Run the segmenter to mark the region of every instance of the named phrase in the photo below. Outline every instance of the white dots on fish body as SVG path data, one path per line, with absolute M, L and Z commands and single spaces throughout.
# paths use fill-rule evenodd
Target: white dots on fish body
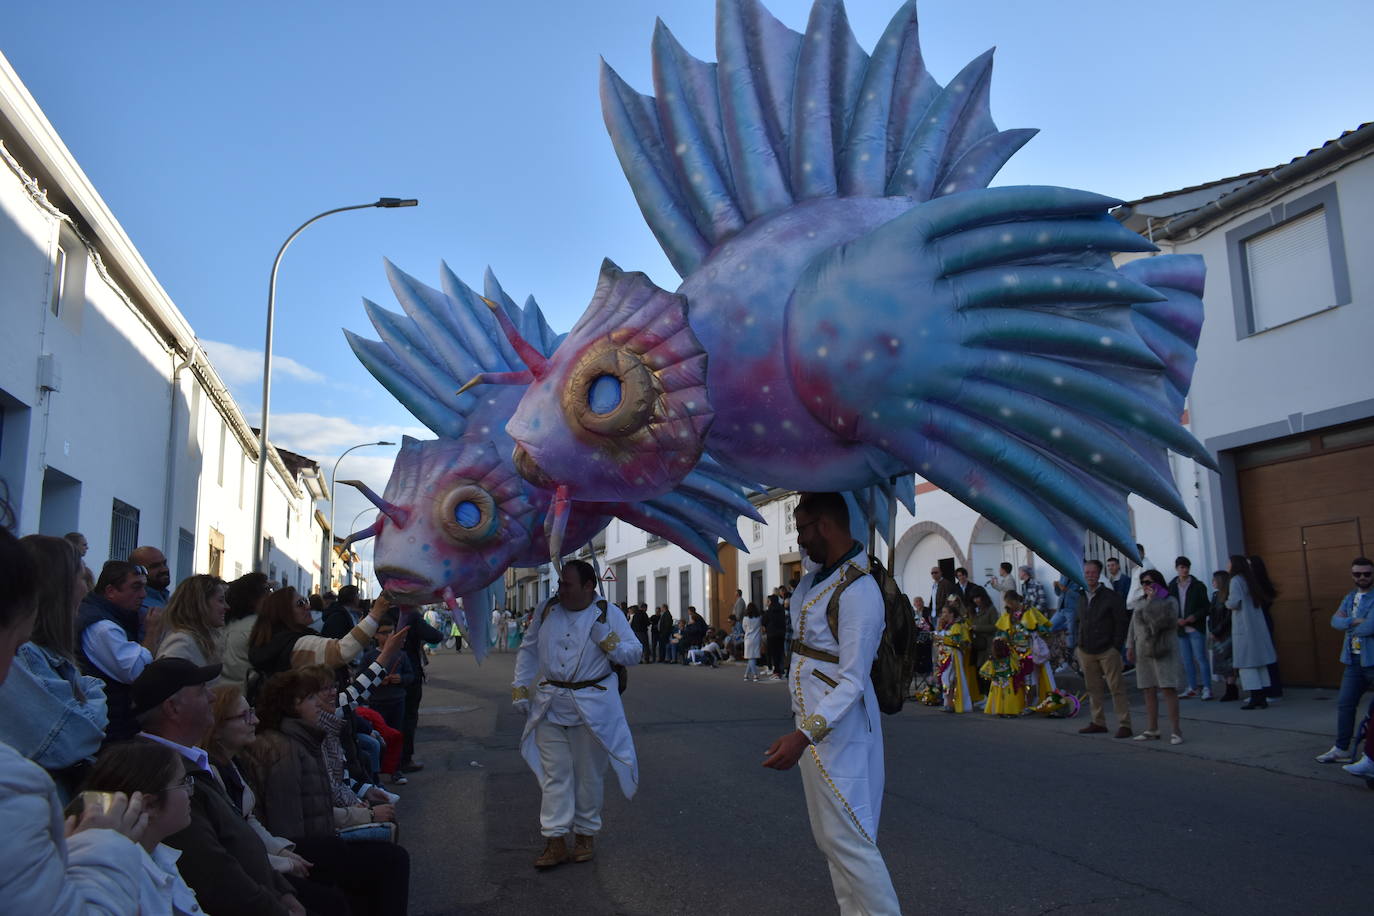
M 764 394 L 769 394 L 771 390 L 771 386 L 767 385 L 763 385 L 760 390 Z
M 1019 282 L 1018 276 L 1012 273 L 1003 274 L 1002 281 L 1005 286 L 1016 286 Z
M 1050 434 L 1052 438 L 1059 439 L 1063 437 L 1063 431 L 1061 427 L 1057 426 L 1050 429 Z
M 818 357 L 823 358 L 828 358 L 828 348 L 824 346 L 820 346 L 816 352 Z
M 1119 282 L 1114 279 L 1107 281 L 1107 287 L 1114 290 L 1119 287 Z
M 1053 376 L 1052 379 L 1052 383 L 1056 386 L 1062 387 L 1065 381 L 1062 376 Z
M 1055 275 L 1052 279 L 1053 286 L 1058 287 L 1062 287 L 1064 283 L 1063 277 L 1059 275 Z
M 1000 237 L 1000 241 L 1005 244 L 1009 244 L 1014 241 L 1014 237 L 1012 233 L 1008 232 L 1004 232 Z
M 678 144 L 675 149 L 675 153 L 680 156 L 685 154 L 689 148 L 687 143 L 683 142 Z
M 958 188 L 957 182 L 950 182 L 945 185 L 943 189 L 944 193 L 951 194 L 955 192 Z
M 874 351 L 868 350 L 863 353 L 862 357 L 864 361 L 870 361 L 874 359 L 875 355 Z
M 1113 344 L 1112 338 L 1108 335 L 1104 335 L 1099 338 L 1100 344 L 1105 347 L 1111 347 Z
M 1090 456 L 1090 460 L 1095 464 L 1100 464 L 1103 460 L 1103 455 L 1100 453 L 1092 453 Z
M 1008 407 L 1003 406 L 999 410 L 1000 415 L 1005 418 L 1009 418 L 1013 416 L 1013 411 Z
M 895 337 L 889 339 L 889 346 L 895 349 L 900 346 L 900 339 Z
M 1037 243 L 1044 245 L 1049 243 L 1051 239 L 1051 234 L 1047 231 L 1041 231 L 1036 238 Z
M 871 153 L 864 151 L 866 152 L 861 153 L 859 157 L 860 161 L 865 162 L 869 161 L 871 158 Z
M 754 423 L 752 426 L 752 430 L 755 435 L 761 436 L 765 435 L 767 431 L 765 426 L 760 423 Z
M 743 323 L 747 326 L 753 326 L 756 322 L 756 318 L 753 314 L 749 314 L 744 317 Z

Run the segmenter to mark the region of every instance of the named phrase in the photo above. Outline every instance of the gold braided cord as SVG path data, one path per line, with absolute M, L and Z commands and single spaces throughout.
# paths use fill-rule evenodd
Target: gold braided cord
M 530 698 L 530 692 L 527 686 L 512 687 L 512 701 L 527 700 Z
M 606 654 L 610 653 L 619 646 L 621 640 L 619 634 L 613 631 L 604 639 L 597 644 L 600 649 Z

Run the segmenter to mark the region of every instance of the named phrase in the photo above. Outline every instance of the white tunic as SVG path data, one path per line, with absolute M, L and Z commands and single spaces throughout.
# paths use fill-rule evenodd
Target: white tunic
M 810 754 L 838 803 L 868 841 L 876 842 L 884 782 L 883 748 L 878 705 L 869 674 L 885 624 L 884 607 L 880 590 L 871 576 L 865 576 L 851 583 L 841 594 L 838 618 L 838 639 L 831 632 L 826 616 L 829 601 L 847 566 L 868 570 L 869 555 L 862 550 L 819 583 L 814 572 L 803 578 L 789 605 L 795 635 L 807 646 L 840 658 L 837 664 L 794 653 L 788 680 L 796 726 L 811 738 Z
M 531 701 L 521 744 L 522 755 L 536 775 L 542 777 L 542 766 L 535 740 L 535 727 L 543 720 L 559 725 L 585 725 L 606 750 L 624 795 L 632 798 L 638 783 L 637 759 L 611 663 L 636 665 L 643 650 L 620 607 L 609 603 L 605 623 L 599 622 L 600 610 L 595 601 L 582 611 L 568 612 L 556 603 L 545 616 L 542 608 L 536 611 L 518 650 L 513 683 L 513 698 Z M 570 682 L 595 681 L 597 685 L 574 690 L 555 686 L 548 681 Z

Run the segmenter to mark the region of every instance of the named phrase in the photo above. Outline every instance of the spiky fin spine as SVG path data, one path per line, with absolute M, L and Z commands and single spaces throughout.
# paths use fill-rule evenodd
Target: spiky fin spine
M 405 314 L 394 313 L 365 300 L 365 309 L 381 340 L 371 341 L 345 330 L 350 348 L 372 375 L 426 427 L 447 438 L 460 438 L 475 417 L 481 425 L 502 426 L 507 417 L 485 414 L 493 409 L 490 399 L 470 392 L 455 392 L 476 374 L 518 371 L 525 368 L 486 304 L 444 264 L 441 269 L 445 292 L 429 287 L 387 262 L 388 277 Z M 523 309 L 507 296 L 489 270 L 485 289 L 515 325 L 530 329 L 525 338 L 546 356 L 553 352 L 560 338 L 552 334 L 535 299 L 529 296 Z
M 687 53 L 661 22 L 654 31 L 653 58 L 656 97 L 639 94 L 602 62 L 602 108 L 609 135 L 645 218 L 678 273 L 686 277 L 714 248 L 749 224 L 807 199 L 822 197 L 908 197 L 917 202 L 985 185 L 1035 131 L 997 131 L 988 109 L 992 52 L 981 55 L 944 88 L 926 71 L 919 43 L 915 0 L 909 0 L 893 18 L 870 60 L 853 36 L 841 0 L 816 0 L 804 35 L 786 28 L 757 0 L 719 0 L 717 23 L 717 65 L 704 62 Z

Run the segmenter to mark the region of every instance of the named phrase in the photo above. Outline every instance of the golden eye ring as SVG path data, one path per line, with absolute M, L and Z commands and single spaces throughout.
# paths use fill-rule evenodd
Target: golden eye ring
M 618 438 L 630 436 L 642 430 L 652 419 L 660 392 L 653 373 L 636 355 L 607 340 L 600 346 L 592 347 L 578 359 L 569 374 L 568 384 L 563 394 L 563 408 L 569 425 L 603 437 Z M 591 403 L 593 387 L 604 375 L 618 380 L 618 403 L 602 414 L 594 410 Z
M 500 529 L 500 520 L 497 514 L 495 501 L 490 493 L 475 483 L 465 482 L 452 487 L 443 499 L 436 504 L 437 525 L 450 540 L 459 545 L 475 546 L 490 540 Z

